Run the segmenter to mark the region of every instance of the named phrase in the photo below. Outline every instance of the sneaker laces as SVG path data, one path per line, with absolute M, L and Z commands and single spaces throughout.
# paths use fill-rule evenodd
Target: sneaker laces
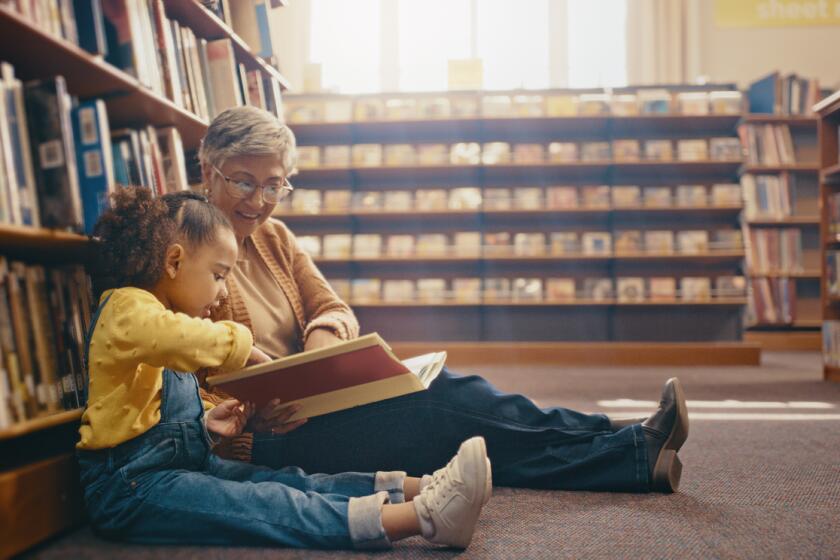
M 435 505 L 439 504 L 442 500 L 447 497 L 453 486 L 450 475 L 455 458 L 452 458 L 446 466 L 433 472 L 431 481 L 422 491 L 423 494 L 430 493 L 434 498 Z M 440 487 L 440 492 L 434 491 Z M 427 501 L 430 497 L 426 495 Z

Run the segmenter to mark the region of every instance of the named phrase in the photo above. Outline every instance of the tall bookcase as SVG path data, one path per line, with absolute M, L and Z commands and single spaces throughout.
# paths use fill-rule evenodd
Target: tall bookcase
M 350 301 L 365 331 L 378 331 L 391 341 L 560 342 L 698 342 L 741 341 L 745 295 L 723 295 L 696 300 L 674 297 L 622 300 L 617 294 L 604 298 L 581 297 L 581 286 L 588 277 L 649 279 L 658 276 L 711 278 L 742 274 L 743 248 L 710 248 L 694 253 L 609 250 L 606 254 L 541 255 L 489 252 L 486 245 L 478 255 L 391 256 L 332 258 L 314 257 L 328 279 L 415 279 L 433 276 L 452 283 L 456 278 L 568 277 L 575 280 L 578 296 L 562 301 L 484 298 L 468 302 L 447 297 L 400 302 Z M 610 142 L 622 140 L 734 138 L 741 114 L 680 115 L 672 114 L 495 117 L 483 116 L 331 122 L 290 123 L 302 147 L 369 144 L 488 143 Z M 595 161 L 475 164 L 303 166 L 293 181 L 298 189 L 369 191 L 410 190 L 472 186 L 484 191 L 497 187 L 524 188 L 556 185 L 667 186 L 698 184 L 707 188 L 716 183 L 737 183 L 741 159 L 681 161 L 619 161 L 612 158 Z M 502 232 L 606 231 L 614 234 L 626 230 L 739 229 L 740 202 L 716 205 L 705 200 L 701 203 L 652 207 L 642 203 L 596 208 L 558 208 L 441 210 L 365 211 L 302 213 L 285 209 L 276 214 L 300 236 L 321 236 L 336 233 L 396 235 L 434 232 L 451 236 L 457 231 Z M 339 96 L 287 97 L 287 108 L 302 101 L 326 102 Z M 671 88 L 670 92 L 733 89 L 731 85 Z M 500 92 L 511 95 L 600 93 L 591 91 Z M 355 103 L 370 101 L 371 95 L 349 98 Z M 392 98 L 409 97 L 413 94 L 391 94 Z M 633 87 L 612 93 L 634 93 Z M 482 94 L 458 93 L 459 97 Z
M 796 163 L 770 165 L 745 163 L 740 172 L 743 182 L 746 175 L 755 179 L 768 178 L 786 183 L 789 190 L 786 198 L 791 202 L 790 208 L 780 215 L 770 215 L 744 216 L 744 234 L 748 252 L 752 250 L 749 243 L 755 235 L 782 235 L 786 230 L 800 236 L 802 252 L 800 261 L 791 268 L 780 268 L 777 257 L 773 257 L 760 269 L 755 262 L 745 270 L 753 288 L 750 294 L 753 309 L 760 307 L 756 300 L 771 299 L 778 308 L 780 298 L 784 297 L 782 290 L 774 290 L 783 284 L 789 292 L 788 300 L 792 308 L 792 317 L 785 319 L 780 312 L 776 321 L 769 321 L 759 316 L 750 315 L 745 339 L 760 342 L 765 348 L 792 349 L 817 349 L 820 344 L 820 297 L 819 293 L 820 261 L 819 172 L 817 134 L 817 118 L 813 116 L 758 114 L 746 114 L 738 126 L 745 127 L 783 127 L 790 131 Z M 774 288 L 769 299 L 757 289 L 763 282 Z M 744 146 L 746 152 L 750 146 Z
M 83 518 L 83 507 L 73 453 L 82 410 L 78 409 L 46 415 L 18 423 L 0 430 L 0 557 L 12 556 L 60 531 L 79 523 Z M 14 65 L 17 78 L 24 80 L 43 79 L 58 75 L 65 77 L 69 93 L 82 99 L 101 98 L 106 102 L 111 128 L 152 125 L 156 127 L 175 126 L 182 137 L 185 149 L 195 149 L 206 131 L 208 122 L 140 84 L 137 79 L 67 41 L 48 33 L 6 6 L 0 6 L 0 59 Z M 86 237 L 67 232 L 36 228 L 0 225 L 0 253 L 7 258 L 45 264 L 88 263 L 92 254 L 92 241 Z M 246 43 L 221 20 L 195 0 L 163 0 L 167 17 L 191 29 L 197 37 L 209 40 L 223 38 L 232 39 L 236 61 L 249 70 L 256 70 L 279 81 L 284 90 L 289 85 L 279 72 L 250 51 Z
M 836 282 L 836 261 L 829 267 L 829 255 L 840 248 L 840 241 L 836 208 L 836 197 L 840 191 L 840 142 L 837 138 L 840 134 L 840 90 L 817 104 L 814 108 L 819 117 L 819 152 L 821 211 L 821 293 L 823 328 L 824 379 L 840 383 L 840 357 L 838 353 L 840 339 L 838 326 L 840 319 L 840 298 L 829 285 Z

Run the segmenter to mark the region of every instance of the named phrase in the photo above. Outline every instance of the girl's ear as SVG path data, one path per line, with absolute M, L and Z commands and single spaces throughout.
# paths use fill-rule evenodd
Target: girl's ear
M 185 255 L 184 247 L 178 243 L 174 243 L 168 247 L 165 256 L 164 270 L 166 275 L 173 280 L 175 279 Z

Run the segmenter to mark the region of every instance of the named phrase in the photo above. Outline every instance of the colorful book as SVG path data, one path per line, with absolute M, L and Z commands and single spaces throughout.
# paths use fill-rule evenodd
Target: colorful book
M 106 107 L 102 99 L 83 101 L 72 112 L 74 136 L 84 219 L 84 232 L 90 235 L 99 217 L 109 205 L 109 197 L 115 189 L 114 167 L 111 148 L 109 144 L 110 136 Z

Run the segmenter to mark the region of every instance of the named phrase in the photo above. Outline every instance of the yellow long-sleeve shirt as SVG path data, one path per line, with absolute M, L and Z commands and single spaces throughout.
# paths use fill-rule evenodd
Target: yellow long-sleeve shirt
M 110 299 L 102 309 L 91 339 L 88 358 L 89 376 L 88 404 L 82 418 L 78 448 L 92 450 L 112 447 L 143 434 L 160 422 L 161 391 L 164 367 L 187 373 L 205 367 L 217 367 L 224 371 L 244 367 L 252 347 L 252 335 L 246 327 L 231 321 L 214 322 L 170 311 L 150 292 L 136 288 L 121 288 L 104 292 L 101 301 L 110 295 Z

